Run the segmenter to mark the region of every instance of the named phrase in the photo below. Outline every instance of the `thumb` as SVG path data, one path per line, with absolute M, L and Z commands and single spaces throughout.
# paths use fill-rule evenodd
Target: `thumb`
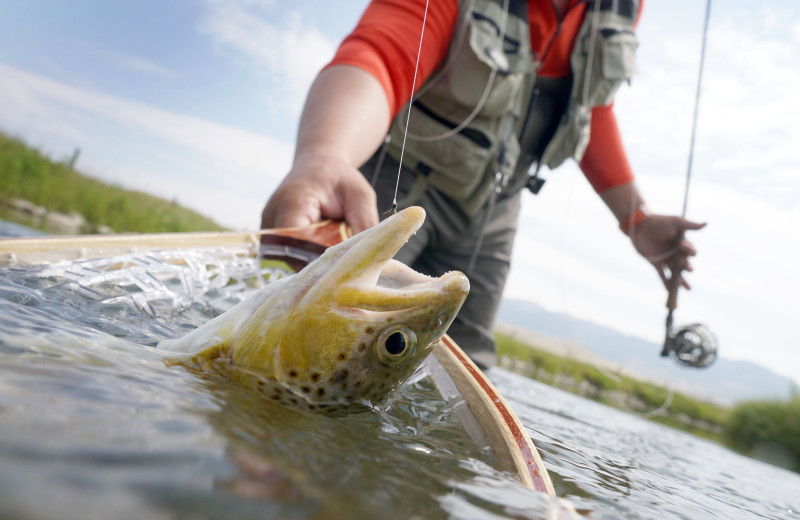
M 354 189 L 346 194 L 343 201 L 343 208 L 344 218 L 347 223 L 352 229 L 353 233 L 358 233 L 364 230 L 372 227 L 378 224 L 379 219 L 375 192 L 369 184 L 366 184 L 366 189 Z
M 689 219 L 681 218 L 681 226 L 683 230 L 699 230 L 705 227 L 707 224 L 706 222 L 700 223 L 688 220 Z

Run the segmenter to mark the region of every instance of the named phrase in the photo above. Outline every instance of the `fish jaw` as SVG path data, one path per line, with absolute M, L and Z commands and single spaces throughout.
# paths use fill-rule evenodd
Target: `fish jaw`
M 250 386 L 257 380 L 280 384 L 296 405 L 298 400 L 309 407 L 334 409 L 364 402 L 378 404 L 405 380 L 430 352 L 455 317 L 469 292 L 469 282 L 464 274 L 454 271 L 437 278 L 424 276 L 391 259 L 422 224 L 426 213 L 421 208 L 411 207 L 328 250 L 305 269 L 293 277 L 291 294 L 267 300 L 244 322 L 231 342 L 231 363 L 236 377 Z M 274 306 L 284 306 L 285 313 L 276 312 Z M 272 323 L 263 322 L 268 315 Z M 284 400 L 276 394 L 272 398 Z

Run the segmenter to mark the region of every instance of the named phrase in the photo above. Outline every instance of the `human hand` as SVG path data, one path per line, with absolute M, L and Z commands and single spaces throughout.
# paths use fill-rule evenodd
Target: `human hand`
M 637 226 L 633 230 L 629 235 L 637 251 L 655 267 L 665 287 L 669 288 L 669 280 L 671 276 L 681 276 L 681 285 L 687 289 L 691 288 L 687 281 L 680 275 L 681 271 L 693 271 L 689 257 L 696 255 L 696 250 L 693 244 L 685 238 L 685 231 L 702 229 L 707 224 L 693 222 L 681 217 L 660 215 L 653 214 L 649 216 Z M 669 270 L 670 277 L 666 276 Z
M 376 196 L 373 188 L 359 171 L 342 158 L 332 154 L 322 153 L 316 153 L 297 156 L 291 170 L 269 199 L 262 213 L 261 228 L 266 228 L 308 226 L 325 218 L 345 220 L 355 233 L 376 225 L 379 221 L 376 205 Z

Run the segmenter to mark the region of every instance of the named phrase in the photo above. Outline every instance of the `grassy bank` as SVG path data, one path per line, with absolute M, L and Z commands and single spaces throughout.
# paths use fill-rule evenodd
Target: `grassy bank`
M 14 199 L 23 199 L 52 212 L 81 215 L 85 223 L 78 232 L 93 233 L 106 227 L 115 232 L 139 232 L 143 233 L 197 231 L 217 231 L 225 229 L 212 220 L 172 202 L 142 192 L 128 190 L 110 185 L 84 175 L 26 145 L 21 141 L 0 133 L 0 206 Z M 49 231 L 44 219 L 29 215 L 17 218 L 8 210 L 2 214 L 6 219 Z
M 593 365 L 557 355 L 532 345 L 525 344 L 503 334 L 496 334 L 500 365 L 542 382 L 629 412 L 633 412 L 656 421 L 723 444 L 745 454 L 767 462 L 800 472 L 800 395 L 787 402 L 777 401 L 761 401 L 741 403 L 732 408 L 724 408 L 674 391 L 671 396 L 669 391 L 653 384 L 604 371 Z M 654 411 L 661 412 L 648 417 Z
M 653 420 L 714 440 L 722 442 L 723 425 L 728 413 L 727 409 L 694 399 L 681 393 L 669 391 L 656 385 L 605 371 L 591 364 L 559 356 L 550 352 L 520 342 L 508 336 L 497 334 L 498 355 L 503 365 L 526 376 L 623 410 L 646 415 L 659 409 L 669 401 L 669 405 L 664 412 L 653 416 Z

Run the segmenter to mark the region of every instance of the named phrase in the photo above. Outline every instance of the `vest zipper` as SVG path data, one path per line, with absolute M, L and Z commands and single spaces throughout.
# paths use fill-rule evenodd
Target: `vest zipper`
M 488 137 L 482 132 L 473 128 L 466 127 L 461 129 L 458 133 L 471 141 L 481 148 L 486 149 L 490 148 L 492 143 Z M 415 107 L 422 112 L 435 121 L 451 130 L 459 126 L 451 121 L 435 113 L 426 106 L 418 102 L 417 102 Z

